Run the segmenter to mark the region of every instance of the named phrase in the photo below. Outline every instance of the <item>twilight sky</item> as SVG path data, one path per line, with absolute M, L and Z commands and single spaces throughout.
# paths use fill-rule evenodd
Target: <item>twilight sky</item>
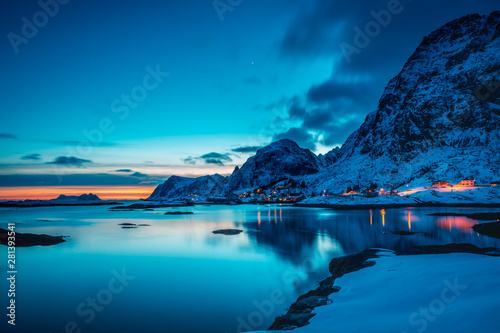
M 318 153 L 323 153 L 344 142 L 348 135 L 359 126 L 370 111 L 374 110 L 387 82 L 398 73 L 425 35 L 451 20 L 470 13 L 486 14 L 499 9 L 498 1 L 488 0 L 464 1 L 397 0 L 373 1 L 296 0 L 183 0 L 104 1 L 86 0 L 4 0 L 0 12 L 1 119 L 0 126 L 0 198 L 34 196 L 33 186 L 39 187 L 36 194 L 53 192 L 40 189 L 55 185 L 59 194 L 63 187 L 77 191 L 114 186 L 124 193 L 144 193 L 172 174 L 191 176 L 216 173 L 227 174 L 240 165 L 259 147 L 281 138 L 289 138 Z M 368 26 L 370 36 L 363 46 L 355 38 L 359 29 L 364 31 Z M 377 15 L 382 24 L 369 24 Z

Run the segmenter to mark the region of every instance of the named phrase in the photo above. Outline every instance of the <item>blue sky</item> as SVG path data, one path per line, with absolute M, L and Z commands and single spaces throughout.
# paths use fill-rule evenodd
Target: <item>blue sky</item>
M 299 144 L 321 154 L 340 144 L 359 126 L 370 111 L 374 110 L 386 83 L 396 75 L 425 35 L 451 20 L 470 13 L 486 14 L 499 8 L 496 1 L 364 1 L 237 0 L 216 2 L 201 0 L 171 1 L 69 1 L 44 0 L 40 1 L 2 1 L 0 16 L 1 109 L 0 138 L 0 178 L 3 186 L 30 185 L 72 185 L 73 175 L 89 175 L 89 184 L 101 185 L 104 179 L 110 184 L 155 184 L 172 174 L 192 176 L 213 173 L 227 174 L 247 159 L 255 148 L 285 137 L 296 140 Z M 354 46 L 356 26 L 364 29 L 368 22 L 375 20 L 372 12 L 387 11 L 389 7 L 394 11 L 369 43 L 347 59 L 340 46 L 343 42 Z M 27 21 L 37 29 L 36 34 L 25 26 Z M 39 14 L 44 6 L 54 15 Z

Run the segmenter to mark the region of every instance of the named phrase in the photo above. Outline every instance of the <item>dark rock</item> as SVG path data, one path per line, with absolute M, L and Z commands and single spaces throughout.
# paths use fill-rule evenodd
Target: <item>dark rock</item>
M 500 222 L 492 222 L 488 223 L 484 223 L 475 225 L 472 228 L 477 232 L 491 237 L 500 238 Z
M 237 235 L 243 232 L 243 230 L 235 229 L 219 229 L 214 231 L 213 230 L 213 234 L 233 235 Z
M 410 235 L 421 234 L 421 232 L 402 231 L 393 231 L 392 234 L 397 235 L 409 236 Z
M 170 212 L 165 212 L 164 215 L 190 215 L 195 213 L 192 212 L 187 212 L 177 211 L 174 211 Z
M 20 233 L 16 232 L 15 237 L 15 247 L 28 247 L 40 245 L 43 246 L 55 245 L 60 243 L 65 242 L 63 236 L 50 236 L 45 234 L 37 235 L 39 234 L 24 233 Z M 8 234 L 9 230 L 4 229 L 0 228 L 0 244 L 4 245 L 8 245 Z
M 432 254 L 438 254 L 461 253 L 486 254 L 493 251 L 496 251 L 497 249 L 492 247 L 480 248 L 472 244 L 466 243 L 450 243 L 452 244 L 440 245 L 435 245 L 417 246 L 404 253 L 398 253 L 398 255 L 409 255 Z

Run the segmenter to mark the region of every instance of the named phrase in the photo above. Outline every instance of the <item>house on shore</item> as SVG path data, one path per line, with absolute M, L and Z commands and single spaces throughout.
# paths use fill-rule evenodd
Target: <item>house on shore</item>
M 475 185 L 475 180 L 461 180 L 458 185 L 459 186 L 470 187 L 474 187 Z
M 435 181 L 432 186 L 434 188 L 444 188 L 450 186 L 449 182 L 445 181 Z

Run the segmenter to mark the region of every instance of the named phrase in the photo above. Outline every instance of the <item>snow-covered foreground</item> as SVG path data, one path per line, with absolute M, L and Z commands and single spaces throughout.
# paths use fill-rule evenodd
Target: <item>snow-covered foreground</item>
M 463 187 L 426 189 L 422 188 L 400 193 L 400 195 L 391 196 L 389 195 L 382 195 L 371 198 L 357 195 L 339 196 L 321 196 L 305 199 L 300 204 L 325 205 L 353 206 L 362 205 L 392 205 L 390 204 L 405 205 L 438 204 L 448 205 L 485 204 L 496 204 L 500 205 L 500 187 Z
M 295 329 L 295 333 L 318 333 L 327 332 L 342 333 L 346 332 L 395 333 L 468 332 L 495 333 L 500 332 L 500 320 L 497 315 L 500 311 L 500 258 L 482 255 L 457 253 L 451 254 L 396 256 L 389 252 L 384 252 L 390 255 L 375 259 L 377 265 L 347 274 L 335 281 L 335 285 L 341 287 L 340 291 L 329 296 L 332 303 L 314 310 L 317 315 L 310 320 L 310 325 Z

